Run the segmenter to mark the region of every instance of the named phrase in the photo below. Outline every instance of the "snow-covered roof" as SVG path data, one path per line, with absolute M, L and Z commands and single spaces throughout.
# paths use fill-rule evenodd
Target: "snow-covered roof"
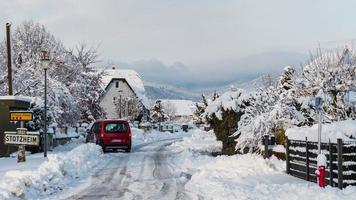
M 149 101 L 147 98 L 145 94 L 145 90 L 143 82 L 140 76 L 135 70 L 127 69 L 120 69 L 114 68 L 112 69 L 108 69 L 104 70 L 104 73 L 102 79 L 104 89 L 105 88 L 109 85 L 112 79 L 125 79 L 133 90 L 137 96 L 142 102 L 145 106 L 147 109 L 149 105 Z
M 168 103 L 169 104 L 173 106 L 174 106 L 175 110 L 175 115 L 178 116 L 189 116 L 193 115 L 193 114 L 195 110 L 195 104 L 193 101 L 187 100 L 175 100 L 167 99 L 163 99 L 161 100 L 163 108 L 167 107 Z
M 23 101 L 31 103 L 32 99 L 31 97 L 21 96 L 0 96 L 0 100 L 14 100 Z

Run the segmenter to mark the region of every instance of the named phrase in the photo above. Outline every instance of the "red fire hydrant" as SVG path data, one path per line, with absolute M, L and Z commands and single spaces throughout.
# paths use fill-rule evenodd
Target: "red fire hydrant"
M 326 171 L 325 173 L 326 163 L 326 156 L 323 154 L 319 154 L 317 158 L 317 164 L 318 168 L 315 172 L 317 176 L 317 180 L 320 187 L 325 187 L 326 183 L 325 182 Z

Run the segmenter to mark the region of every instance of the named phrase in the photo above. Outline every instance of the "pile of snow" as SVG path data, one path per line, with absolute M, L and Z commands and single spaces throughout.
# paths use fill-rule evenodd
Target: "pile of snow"
M 97 167 L 98 167 L 102 159 L 103 155 L 101 147 L 94 144 L 83 144 L 68 152 L 56 154 L 48 155 L 48 161 L 41 164 L 37 170 L 31 171 L 22 171 L 16 170 L 5 173 L 0 182 L 0 199 L 7 199 L 14 196 L 26 199 L 37 199 L 45 195 L 49 195 L 62 190 L 75 180 L 85 177 Z
M 195 129 L 191 131 L 190 132 L 191 136 L 187 137 L 183 137 L 183 140 L 172 144 L 170 147 L 176 151 L 180 151 L 187 150 L 195 152 L 206 152 L 210 153 L 215 152 L 220 152 L 222 147 L 222 143 L 221 142 L 216 140 L 216 137 L 213 131 L 206 132 L 199 129 Z
M 304 199 L 308 200 L 341 199 L 353 199 L 356 194 L 356 187 L 351 187 L 341 190 L 327 186 L 326 188 L 320 188 L 317 184 L 293 177 L 285 173 L 285 161 L 279 160 L 274 156 L 270 159 L 263 159 L 262 155 L 250 154 L 227 156 L 222 156 L 214 157 L 209 154 L 201 152 L 211 152 L 217 144 L 213 132 L 207 132 L 200 130 L 195 130 L 181 140 L 168 147 L 181 156 L 175 156 L 172 160 L 176 173 L 185 175 L 181 181 L 184 185 L 185 192 L 188 198 L 186 199 L 200 199 L 233 200 L 237 199 L 242 200 L 265 200 Z
M 114 69 L 108 69 L 104 70 L 104 73 L 102 77 L 103 87 L 104 89 L 108 86 L 112 79 L 117 78 L 121 78 L 125 79 L 134 91 L 137 96 L 148 109 L 149 105 L 149 101 L 145 94 L 145 90 L 143 82 L 140 76 L 136 71 L 129 69 L 118 69 L 112 68 Z
M 298 179 L 284 173 L 285 163 L 273 157 L 270 159 L 263 159 L 260 155 L 246 154 L 247 155 L 226 156 L 222 156 L 215 158 L 201 157 L 192 161 L 192 165 L 197 171 L 192 175 L 191 180 L 186 183 L 185 188 L 189 193 L 194 194 L 211 199 L 216 199 L 233 200 L 237 199 L 242 200 L 265 200 L 304 199 L 308 200 L 341 199 L 354 199 L 356 192 L 356 187 L 351 187 L 341 190 L 327 186 L 326 188 L 320 188 L 317 184 Z
M 346 121 L 333 122 L 335 123 L 327 124 L 322 124 L 322 142 L 328 142 L 330 138 L 331 143 L 332 142 L 337 142 L 338 137 L 344 141 L 355 141 L 356 135 L 356 120 L 344 120 Z M 310 127 L 302 127 L 290 128 L 286 130 L 286 135 L 289 139 L 296 140 L 303 140 L 307 137 L 309 141 L 318 141 L 318 126 L 317 124 Z
M 169 139 L 173 139 L 180 138 L 185 135 L 189 135 L 189 133 L 181 132 L 176 132 L 172 133 L 168 132 L 162 132 L 154 130 L 149 130 L 151 131 L 146 132 L 141 129 L 131 127 L 132 134 L 132 138 L 133 146 L 135 146 L 149 143 L 161 140 Z

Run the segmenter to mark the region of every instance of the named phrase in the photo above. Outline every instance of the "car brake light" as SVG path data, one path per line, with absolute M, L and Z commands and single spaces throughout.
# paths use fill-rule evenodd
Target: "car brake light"
M 103 139 L 104 137 L 104 133 L 102 131 L 100 135 Z

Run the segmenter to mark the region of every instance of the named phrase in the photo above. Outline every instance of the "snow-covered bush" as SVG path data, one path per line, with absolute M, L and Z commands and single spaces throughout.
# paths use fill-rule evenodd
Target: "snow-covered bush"
M 323 122 L 328 122 L 347 119 L 356 117 L 354 105 L 346 101 L 346 94 L 356 86 L 356 55 L 351 48 L 345 48 L 341 54 L 333 52 L 321 53 L 307 65 L 306 65 L 298 75 L 292 66 L 285 67 L 275 86 L 262 87 L 249 91 L 233 88 L 210 102 L 205 110 L 204 115 L 208 120 L 207 121 L 214 130 L 218 140 L 222 140 L 223 144 L 223 152 L 227 144 L 226 139 L 236 138 L 236 150 L 242 152 L 252 152 L 258 149 L 261 144 L 263 135 L 268 135 L 275 134 L 279 139 L 282 144 L 284 140 L 284 133 L 287 128 L 298 126 L 312 126 L 317 120 L 317 114 L 313 103 L 316 96 L 322 96 L 325 102 L 323 108 L 326 118 Z M 236 129 L 234 133 L 228 132 L 232 129 Z

